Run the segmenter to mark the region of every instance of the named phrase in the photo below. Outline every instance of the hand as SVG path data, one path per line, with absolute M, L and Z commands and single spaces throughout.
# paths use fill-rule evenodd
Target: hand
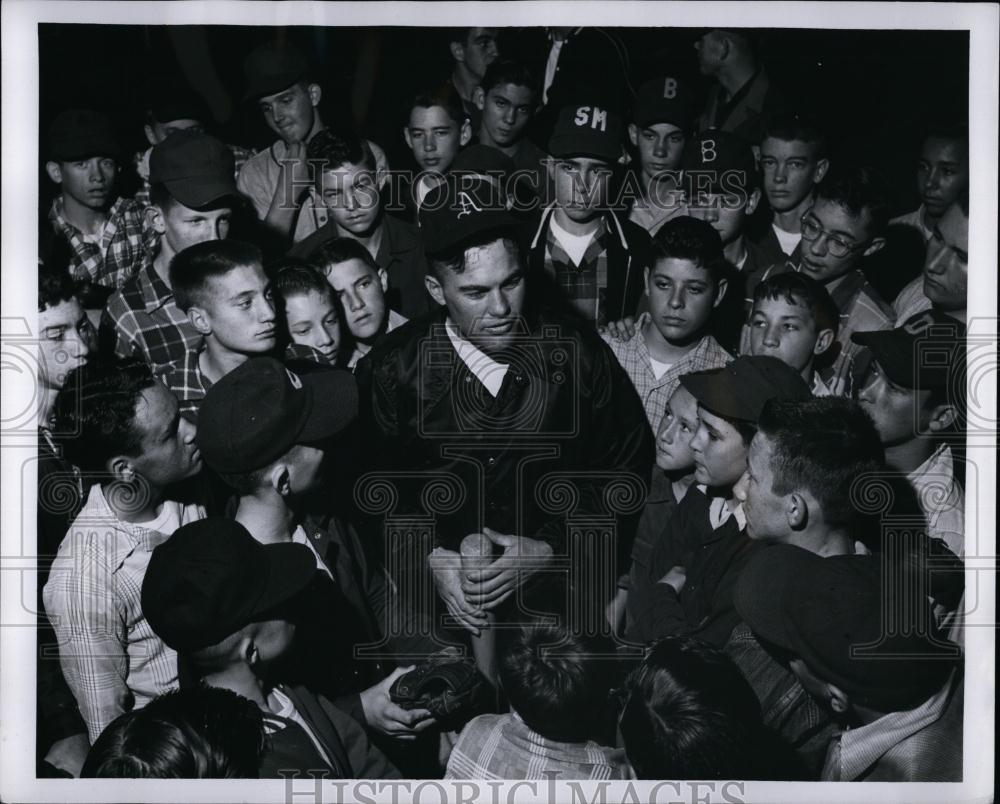
M 397 678 L 413 670 L 414 666 L 397 668 L 390 676 L 361 693 L 360 697 L 366 721 L 373 729 L 394 738 L 405 741 L 416 740 L 416 735 L 434 723 L 433 715 L 426 709 L 406 710 L 391 701 L 388 691 Z
M 83 733 L 64 738 L 53 743 L 45 757 L 45 761 L 57 768 L 71 774 L 75 778 L 79 777 L 85 760 L 90 749 L 90 744 L 86 734 Z
M 609 321 L 603 331 L 607 333 L 612 339 L 622 341 L 630 340 L 636 334 L 635 320 L 632 316 L 628 316 L 619 321 Z
M 454 551 L 437 548 L 428 556 L 428 561 L 438 593 L 450 614 L 458 620 L 464 627 L 478 637 L 481 629 L 488 624 L 488 618 L 479 606 L 468 601 L 463 589 L 460 554 Z
M 441 769 L 445 769 L 454 747 L 457 743 L 459 738 L 459 731 L 448 732 L 442 731 L 440 735 L 438 757 Z
M 504 548 L 504 554 L 485 568 L 466 572 L 462 585 L 466 599 L 472 605 L 491 611 L 497 607 L 531 576 L 548 564 L 552 557 L 552 547 L 547 543 L 540 540 L 499 533 L 484 527 L 483 534 L 496 544 Z
M 615 597 L 609 602 L 605 609 L 605 617 L 613 633 L 617 634 L 621 631 L 622 623 L 626 609 L 627 593 L 627 589 L 617 589 Z
M 684 567 L 679 565 L 674 567 L 664 576 L 657 582 L 672 586 L 677 594 L 680 594 L 686 582 L 686 571 Z

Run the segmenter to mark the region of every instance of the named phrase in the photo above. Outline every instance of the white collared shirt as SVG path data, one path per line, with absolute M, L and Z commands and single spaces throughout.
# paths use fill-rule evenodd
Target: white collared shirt
M 462 337 L 449 317 L 445 325 L 448 336 L 459 357 L 476 377 L 483 384 L 494 398 L 498 395 L 509 366 L 495 361 L 463 337 Z
M 738 503 L 733 509 L 727 505 L 727 499 L 722 497 L 713 497 L 710 502 L 709 513 L 709 519 L 713 530 L 717 530 L 727 522 L 730 517 L 735 517 L 739 530 L 745 530 L 747 523 L 742 502 Z M 702 493 L 707 495 L 707 487 L 701 483 L 696 486 Z

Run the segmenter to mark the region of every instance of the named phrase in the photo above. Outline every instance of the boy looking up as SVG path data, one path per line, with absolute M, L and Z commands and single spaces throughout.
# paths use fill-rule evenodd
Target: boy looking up
M 946 126 L 938 125 L 929 129 L 923 141 L 917 166 L 917 185 L 921 203 L 916 210 L 893 219 L 890 223 L 908 226 L 919 232 L 925 243 L 929 241 L 946 210 L 953 204 L 968 198 L 969 178 L 968 132 L 967 126 Z

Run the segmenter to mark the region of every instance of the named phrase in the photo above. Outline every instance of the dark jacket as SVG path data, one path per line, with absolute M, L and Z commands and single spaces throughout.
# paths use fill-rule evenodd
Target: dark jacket
M 715 83 L 711 88 L 705 110 L 698 121 L 698 131 L 715 128 L 735 134 L 751 145 L 758 145 L 763 138 L 768 118 L 785 110 L 788 104 L 772 85 L 765 71 L 761 67 L 754 76 L 727 101 L 723 99 L 721 86 Z

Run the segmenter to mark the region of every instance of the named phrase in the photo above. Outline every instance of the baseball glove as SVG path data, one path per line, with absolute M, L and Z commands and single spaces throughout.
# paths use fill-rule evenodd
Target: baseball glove
M 484 709 L 483 705 L 488 683 L 479 672 L 471 658 L 460 658 L 449 652 L 431 657 L 413 670 L 397 679 L 389 690 L 390 699 L 404 709 L 428 709 L 440 724 L 463 723 Z

